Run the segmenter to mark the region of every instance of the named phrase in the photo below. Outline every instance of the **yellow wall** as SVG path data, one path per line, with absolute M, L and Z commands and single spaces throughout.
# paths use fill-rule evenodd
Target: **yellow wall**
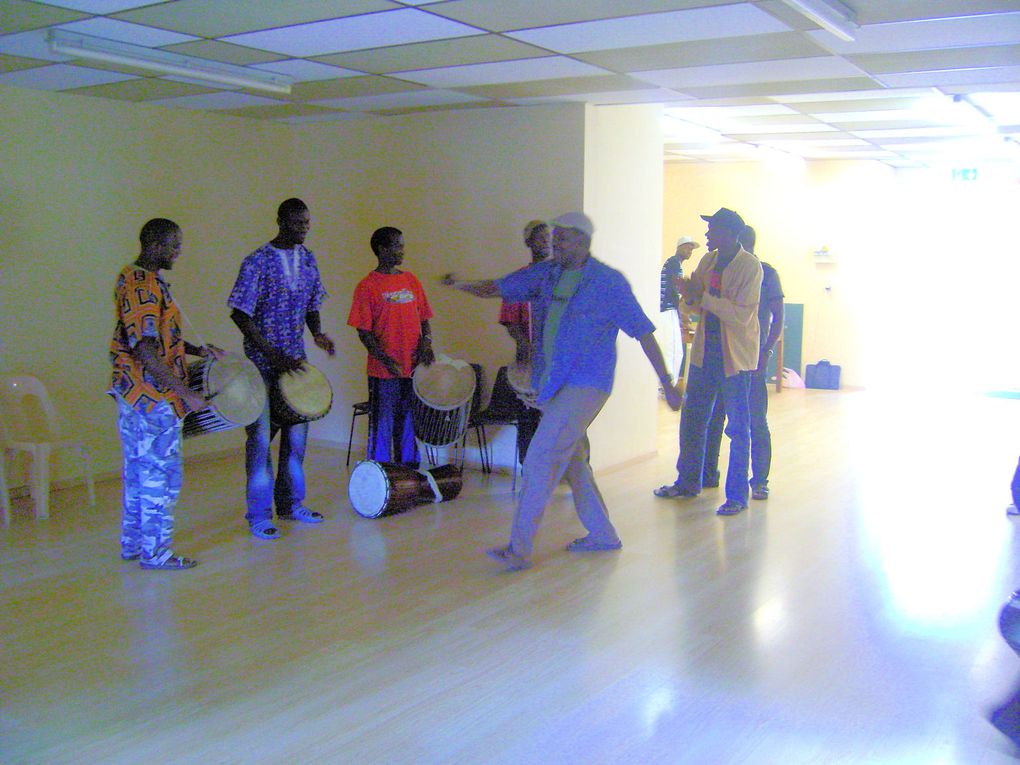
M 0 87 L 0 143 L 4 148 L 0 171 L 0 208 L 4 211 L 0 247 L 0 373 L 28 373 L 40 377 L 57 397 L 58 409 L 94 455 L 99 473 L 115 472 L 120 464 L 114 404 L 104 393 L 110 376 L 106 352 L 113 327 L 112 287 L 117 270 L 137 256 L 139 227 L 150 217 L 169 217 L 181 224 L 184 234 L 184 253 L 169 276 L 175 293 L 202 338 L 239 351 L 240 335 L 227 319 L 224 304 L 241 256 L 272 234 L 278 199 L 293 192 L 291 142 L 286 127 L 134 104 Z M 214 434 L 190 442 L 189 456 L 239 443 L 236 434 Z
M 625 275 L 649 318 L 654 322 L 658 309 L 659 277 L 659 254 L 662 239 L 663 169 L 661 158 L 660 108 L 655 105 L 587 108 L 585 179 L 585 209 L 592 216 L 596 228 L 592 248 L 594 255 Z M 591 462 L 596 469 L 619 464 L 655 452 L 658 382 L 638 343 L 621 332 L 617 340 L 618 356 L 613 394 L 589 431 L 592 444 Z
M 868 374 L 860 320 L 868 305 L 862 302 L 859 274 L 875 275 L 875 267 L 886 252 L 889 223 L 889 197 L 895 186 L 895 172 L 887 166 L 872 162 L 788 162 L 774 163 L 690 164 L 668 163 L 665 171 L 663 260 L 670 254 L 678 236 L 687 234 L 702 244 L 688 265 L 691 272 L 705 252 L 705 223 L 698 217 L 726 206 L 737 211 L 757 232 L 757 255 L 778 269 L 787 301 L 805 304 L 802 358 L 805 364 L 826 358 L 842 366 L 842 385 L 864 386 Z M 836 262 L 817 264 L 814 251 L 826 246 Z

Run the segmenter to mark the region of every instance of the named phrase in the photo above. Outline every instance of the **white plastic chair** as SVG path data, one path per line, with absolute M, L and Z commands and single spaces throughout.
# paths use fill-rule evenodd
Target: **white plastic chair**
M 2 459 L 15 452 L 27 452 L 31 458 L 31 492 L 37 518 L 47 518 L 49 514 L 50 466 L 51 456 L 56 449 L 75 450 L 83 460 L 90 504 L 95 505 L 95 494 L 90 455 L 81 442 L 67 437 L 63 432 L 61 424 L 51 400 L 43 384 L 32 376 L 10 376 L 0 381 L 0 439 L 3 449 Z M 5 508 L 9 517 L 9 504 Z M 0 464 L 0 481 L 3 469 Z

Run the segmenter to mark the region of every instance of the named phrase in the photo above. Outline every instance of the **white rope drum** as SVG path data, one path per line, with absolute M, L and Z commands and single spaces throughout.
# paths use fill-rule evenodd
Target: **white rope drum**
M 466 431 L 476 382 L 473 368 L 467 362 L 440 356 L 429 366 L 420 365 L 412 372 L 412 380 L 415 397 L 412 402 L 412 416 L 416 438 L 429 446 L 442 447 L 457 443 Z

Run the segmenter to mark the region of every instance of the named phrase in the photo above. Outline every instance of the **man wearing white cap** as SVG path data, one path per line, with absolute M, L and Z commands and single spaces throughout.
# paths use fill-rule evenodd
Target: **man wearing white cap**
M 587 429 L 607 400 L 612 386 L 616 360 L 615 342 L 619 329 L 637 339 L 664 387 L 669 405 L 678 410 L 681 400 L 673 385 L 654 335 L 654 327 L 637 302 L 625 276 L 591 256 L 590 247 L 594 226 L 587 216 L 576 211 L 551 220 L 553 257 L 497 280 L 457 281 L 449 274 L 443 283 L 477 296 L 531 302 L 535 329 L 532 380 L 543 415 L 525 462 L 523 484 L 510 535 L 510 543 L 487 552 L 510 570 L 530 568 L 533 543 L 543 512 L 561 478 L 566 477 L 572 491 L 576 512 L 589 533 L 566 546 L 572 553 L 620 549 L 622 545 L 594 479 L 590 465 Z
M 675 312 L 678 324 L 672 324 L 673 313 L 669 314 L 673 340 L 672 369 L 678 378 L 682 378 L 686 366 L 687 348 L 691 336 L 690 322 L 686 314 L 680 311 L 679 298 L 676 287 L 677 281 L 684 276 L 683 263 L 691 257 L 694 249 L 701 246 L 689 236 L 681 236 L 677 242 L 675 253 L 664 262 L 660 275 L 660 313 Z M 677 349 L 679 347 L 680 363 L 676 364 Z

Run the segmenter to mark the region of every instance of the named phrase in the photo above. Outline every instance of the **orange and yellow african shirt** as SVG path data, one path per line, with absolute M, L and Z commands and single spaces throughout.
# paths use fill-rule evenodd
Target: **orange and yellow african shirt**
M 168 283 L 158 274 L 132 264 L 124 267 L 118 276 L 114 292 L 116 324 L 110 346 L 110 357 L 113 368 L 111 392 L 119 395 L 137 411 L 147 413 L 161 401 L 169 401 L 180 419 L 186 414 L 186 408 L 179 395 L 169 388 L 162 387 L 147 373 L 132 351 L 143 338 L 152 337 L 159 341 L 158 356 L 182 382 L 187 379 L 186 353 L 181 328 L 181 314 L 171 295 Z

